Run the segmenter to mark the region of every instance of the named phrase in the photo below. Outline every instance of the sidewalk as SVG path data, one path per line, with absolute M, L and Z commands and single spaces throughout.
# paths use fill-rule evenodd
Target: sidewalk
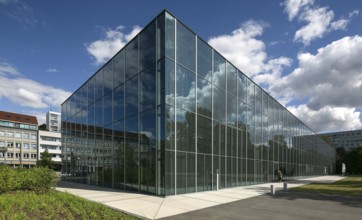
M 93 186 L 63 181 L 60 181 L 56 190 L 70 193 L 87 199 L 93 201 L 101 203 L 118 210 L 141 218 L 150 219 L 155 219 L 167 217 L 214 206 L 228 203 L 270 193 L 270 185 L 273 185 L 276 191 L 283 190 L 283 182 L 277 183 L 270 183 L 255 185 L 224 189 L 217 191 L 210 191 L 186 194 L 182 195 L 170 196 L 164 198 L 155 196 L 142 194 L 131 192 Z M 345 177 L 335 176 L 322 176 L 303 179 L 287 182 L 289 188 L 297 187 L 303 185 L 313 182 L 322 182 L 327 183 L 337 181 Z

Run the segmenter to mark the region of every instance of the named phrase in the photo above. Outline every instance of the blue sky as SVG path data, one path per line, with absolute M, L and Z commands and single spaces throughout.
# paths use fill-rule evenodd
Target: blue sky
M 189 0 L 177 1 L 156 0 L 128 1 L 57 1 L 41 0 L 33 1 L 11 0 L 0 0 L 0 110 L 36 115 L 40 123 L 44 122 L 45 114 L 49 109 L 60 112 L 60 104 L 95 72 L 105 61 L 111 57 L 146 24 L 164 9 L 168 10 L 205 40 L 280 102 L 316 132 L 336 131 L 354 129 L 362 129 L 362 27 L 362 2 L 358 0 L 339 1 L 303 0 L 281 1 L 274 0 L 194 1 Z

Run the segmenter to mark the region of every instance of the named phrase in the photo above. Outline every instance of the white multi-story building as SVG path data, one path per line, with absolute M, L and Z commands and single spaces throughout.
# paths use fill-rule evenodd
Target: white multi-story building
M 61 132 L 61 113 L 58 112 L 48 111 L 46 115 L 46 127 L 48 131 L 55 132 Z
M 61 164 L 61 133 L 59 132 L 55 132 L 39 130 L 39 134 L 38 141 L 39 139 L 38 154 L 38 158 L 40 159 L 42 154 L 46 149 L 52 157 L 52 161 L 54 162 L 55 168 L 56 170 L 60 170 Z
M 26 115 L 9 112 L 0 111 L 0 164 L 5 164 L 9 166 L 16 167 L 30 167 L 35 166 L 37 161 L 38 131 L 38 125 L 37 118 L 33 116 Z

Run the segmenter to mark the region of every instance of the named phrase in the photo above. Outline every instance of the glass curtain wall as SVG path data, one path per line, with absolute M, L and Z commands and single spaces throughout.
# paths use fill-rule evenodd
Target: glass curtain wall
M 164 11 L 145 28 L 70 97 L 62 105 L 63 169 L 64 179 L 76 182 L 161 195 L 171 195 L 210 190 L 275 181 L 277 171 L 281 170 L 286 179 L 330 173 L 334 158 L 334 150 L 319 138 L 305 125 L 241 72 L 221 55 L 169 13 Z

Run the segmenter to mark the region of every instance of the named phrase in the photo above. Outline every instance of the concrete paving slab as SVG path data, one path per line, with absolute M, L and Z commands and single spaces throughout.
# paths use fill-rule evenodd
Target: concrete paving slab
M 197 213 L 197 210 L 203 210 L 214 206 L 219 207 L 220 205 L 231 204 L 247 199 L 248 202 L 250 198 L 266 195 L 270 196 L 270 185 L 274 186 L 277 195 L 283 193 L 283 183 L 268 183 L 255 185 L 224 189 L 217 191 L 209 191 L 164 197 L 160 197 L 119 190 L 86 185 L 67 182 L 62 182 L 57 190 L 70 193 L 94 201 L 102 203 L 113 208 L 136 216 L 141 218 L 150 219 L 155 219 L 178 215 L 183 213 Z M 307 178 L 288 182 L 288 188 L 292 188 L 313 182 L 333 182 L 341 179 L 344 177 L 332 176 L 323 176 L 319 177 Z M 195 216 L 186 218 L 203 218 L 195 214 Z M 224 218 L 225 216 L 220 215 L 219 218 Z

